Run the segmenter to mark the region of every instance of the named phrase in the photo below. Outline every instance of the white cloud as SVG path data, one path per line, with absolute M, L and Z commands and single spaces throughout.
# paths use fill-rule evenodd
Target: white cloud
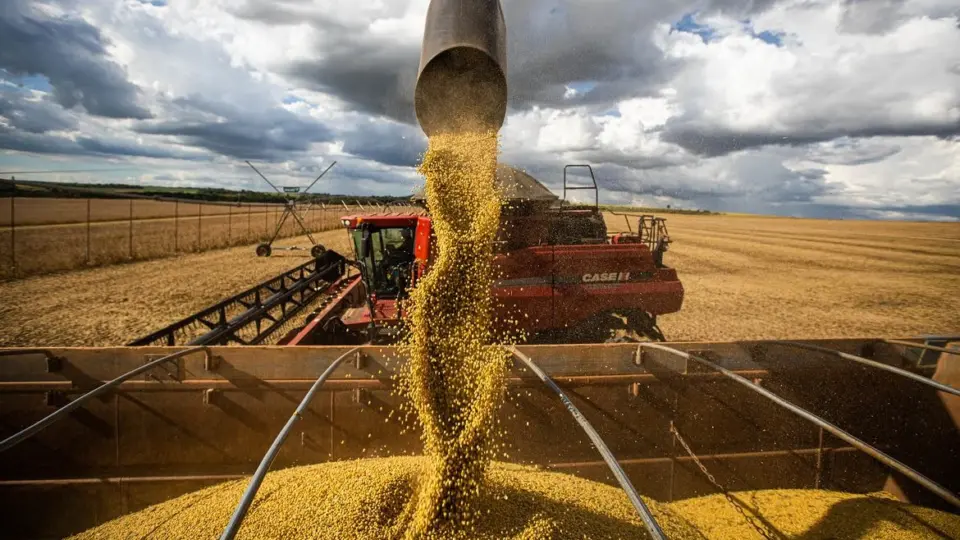
M 908 208 L 960 205 L 960 37 L 955 1 L 937 0 L 886 1 L 867 10 L 832 1 L 806 0 L 743 2 L 728 0 L 641 4 L 627 0 L 607 0 L 602 4 L 557 0 L 515 0 L 507 5 L 514 106 L 501 132 L 504 159 L 527 168 L 556 188 L 564 162 L 588 162 L 596 165 L 606 201 L 643 201 L 752 211 L 827 212 L 831 205 L 871 208 L 875 216 L 928 215 Z M 16 149 L 58 161 L 81 140 L 99 156 L 142 167 L 141 178 L 254 186 L 238 154 L 263 149 L 259 164 L 285 182 L 297 182 L 337 158 L 339 171 L 318 187 L 322 190 L 405 194 L 416 182 L 416 172 L 405 165 L 423 142 L 416 127 L 397 122 L 412 119 L 410 99 L 427 1 L 265 2 L 258 0 L 180 0 L 158 7 L 132 0 L 65 1 L 39 4 L 39 10 L 60 17 L 81 17 L 101 33 L 110 62 L 120 65 L 154 119 L 107 118 L 53 103 L 43 91 L 24 101 L 11 82 L 0 87 L 0 161 Z M 675 27 L 682 15 L 700 10 L 695 19 L 705 37 Z M 28 108 L 36 113 L 28 134 L 21 116 Z

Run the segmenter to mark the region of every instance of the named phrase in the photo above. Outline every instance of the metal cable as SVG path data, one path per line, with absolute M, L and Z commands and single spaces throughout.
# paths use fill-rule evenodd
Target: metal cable
M 33 436 L 62 418 L 89 400 L 98 396 L 119 385 L 129 379 L 145 372 L 165 362 L 170 361 L 195 352 L 203 351 L 209 356 L 209 349 L 205 346 L 197 346 L 153 360 L 110 381 L 71 401 L 66 405 L 28 427 L 3 440 L 0 444 L 0 452 L 4 451 Z
M 726 499 L 743 518 L 749 524 L 763 537 L 769 540 L 775 540 L 784 536 L 775 529 L 769 530 L 765 524 L 761 521 L 761 517 L 753 508 L 746 507 L 755 516 L 751 517 L 744 509 L 744 505 L 731 496 L 728 489 L 718 482 L 715 477 L 705 466 L 676 428 L 673 422 L 671 422 L 670 431 L 686 452 L 712 485 L 723 494 Z
M 661 350 L 694 361 L 718 371 L 727 377 L 767 398 L 776 404 L 805 419 L 815 424 L 886 465 L 896 470 L 956 507 L 960 509 L 960 498 L 942 486 L 894 458 L 822 418 L 762 387 L 708 360 L 671 347 L 653 343 L 640 343 L 638 347 L 648 347 Z
M 243 520 L 275 458 L 297 420 L 301 419 L 308 406 L 324 382 L 347 356 L 359 350 L 359 347 L 355 347 L 334 360 L 314 383 L 287 422 L 281 430 L 264 456 L 245 491 L 228 524 L 221 536 L 221 540 L 232 540 L 238 532 Z
M 651 537 L 655 539 L 665 539 L 666 536 L 648 508 L 639 495 L 612 453 L 599 435 L 561 388 L 548 376 L 528 357 L 513 347 L 509 347 L 509 351 L 520 360 L 545 384 L 558 395 L 570 413 L 589 437 L 616 478 L 640 516 Z
M 941 391 L 960 396 L 960 390 L 949 385 L 935 381 L 921 375 L 916 374 L 906 370 L 859 356 L 815 345 L 791 341 L 778 341 L 774 342 L 766 342 L 807 349 L 834 355 L 844 359 L 850 360 L 864 365 L 889 372 L 921 383 Z

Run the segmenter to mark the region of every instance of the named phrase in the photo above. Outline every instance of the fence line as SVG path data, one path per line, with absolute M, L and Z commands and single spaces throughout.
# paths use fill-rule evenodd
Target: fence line
M 250 245 L 269 239 L 282 215 L 283 205 L 267 203 L 235 203 L 230 205 L 218 202 L 159 201 L 139 198 L 117 199 L 87 198 L 48 198 L 18 197 L 18 188 L 14 185 L 8 204 L 0 204 L 0 226 L 0 279 L 10 279 L 137 260 L 145 260 L 241 245 Z M 341 201 L 342 205 L 301 204 L 298 209 L 308 230 L 313 233 L 339 228 L 342 215 L 360 210 Z M 300 236 L 303 232 L 293 219 L 284 222 L 280 238 Z M 419 213 L 421 209 L 407 205 L 388 206 L 388 211 Z M 263 218 L 262 229 L 254 223 L 261 214 Z M 245 226 L 241 216 L 246 213 Z M 196 204 L 196 212 L 190 207 Z

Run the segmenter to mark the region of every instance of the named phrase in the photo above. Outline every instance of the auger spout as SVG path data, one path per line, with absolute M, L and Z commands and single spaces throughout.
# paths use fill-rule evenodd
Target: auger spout
M 507 99 L 506 68 L 506 30 L 500 0 L 432 0 L 427 12 L 420 64 L 415 93 L 415 109 L 418 120 L 424 132 L 429 136 L 443 132 L 458 131 L 499 130 L 505 118 Z

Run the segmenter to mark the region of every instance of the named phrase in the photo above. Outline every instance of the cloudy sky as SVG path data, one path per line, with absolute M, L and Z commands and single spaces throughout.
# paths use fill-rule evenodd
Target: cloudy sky
M 509 111 L 501 133 L 502 161 L 526 170 L 558 192 L 564 163 L 593 163 L 604 202 L 820 217 L 960 220 L 960 0 L 718 0 L 641 2 L 636 0 L 502 0 L 508 31 Z M 265 189 L 243 162 L 251 159 L 277 184 L 306 185 L 332 160 L 339 162 L 314 190 L 326 192 L 405 195 L 420 181 L 414 169 L 426 143 L 413 115 L 412 98 L 427 0 L 0 0 L 0 172 L 39 170 L 98 170 L 44 175 L 17 174 L 19 178 Z

